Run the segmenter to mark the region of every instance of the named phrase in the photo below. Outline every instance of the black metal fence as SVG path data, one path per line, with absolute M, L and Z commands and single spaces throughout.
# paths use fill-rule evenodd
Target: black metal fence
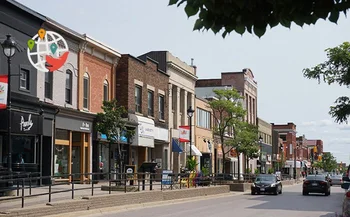
M 238 174 L 212 174 L 205 176 L 199 173 L 165 174 L 143 173 L 129 174 L 131 173 L 95 173 L 73 174 L 69 174 L 62 176 L 43 176 L 39 173 L 13 173 L 9 175 L 0 176 L 0 195 L 9 192 L 16 191 L 16 196 L 0 198 L 0 202 L 11 200 L 21 200 L 21 207 L 24 207 L 26 198 L 41 196 L 47 196 L 48 202 L 52 202 L 52 195 L 66 192 L 70 192 L 70 198 L 74 200 L 76 191 L 89 190 L 91 196 L 94 196 L 95 191 L 97 188 L 106 191 L 110 194 L 114 191 L 122 191 L 125 193 L 132 191 L 136 191 L 153 190 L 157 189 L 161 191 L 188 188 L 194 188 L 207 186 L 228 184 L 238 182 L 253 182 L 257 175 L 252 174 L 243 174 L 240 180 L 238 180 Z M 47 192 L 39 193 L 32 193 L 32 190 L 38 188 L 43 188 L 44 187 L 48 187 Z M 54 190 L 53 188 L 60 185 L 70 185 L 70 187 L 63 190 Z M 76 188 L 76 184 L 84 184 L 83 187 Z M 107 184 L 105 185 L 96 185 L 100 182 Z M 286 176 L 281 179 L 290 179 L 290 177 Z M 25 194 L 25 189 L 29 190 L 27 194 Z M 42 185 L 42 183 L 47 183 L 49 184 Z M 63 177 L 67 179 L 60 179 Z

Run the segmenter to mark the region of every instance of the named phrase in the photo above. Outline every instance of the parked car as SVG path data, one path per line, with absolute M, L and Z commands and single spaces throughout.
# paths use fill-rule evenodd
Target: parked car
M 342 175 L 333 175 L 329 178 L 331 178 L 331 185 L 341 185 L 343 183 L 342 179 Z
M 272 193 L 276 195 L 281 194 L 282 194 L 282 184 L 279 178 L 279 177 L 274 174 L 259 174 L 254 181 L 251 186 L 251 193 L 252 195 L 264 193 Z
M 302 188 L 302 193 L 303 195 L 307 195 L 310 193 L 323 193 L 326 195 L 324 196 L 329 196 L 331 192 L 330 190 L 331 188 L 330 182 L 327 179 L 325 175 L 310 175 L 304 180 Z
M 343 176 L 343 183 L 341 185 L 341 189 L 342 187 L 345 191 L 344 198 L 343 196 L 342 209 L 342 216 L 345 217 L 350 217 L 350 188 L 349 190 L 350 184 L 350 180 L 348 176 Z

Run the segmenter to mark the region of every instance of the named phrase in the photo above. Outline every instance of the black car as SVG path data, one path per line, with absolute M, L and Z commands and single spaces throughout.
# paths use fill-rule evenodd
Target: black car
M 304 181 L 303 184 L 303 188 L 302 193 L 303 195 L 307 195 L 310 193 L 324 193 L 326 197 L 330 195 L 330 190 L 331 186 L 330 183 L 325 175 L 308 175 Z
M 257 193 L 257 194 L 266 193 L 272 193 L 276 195 L 281 194 L 282 194 L 282 184 L 278 177 L 276 175 L 270 174 L 261 174 L 257 176 L 254 182 L 251 187 L 251 194 L 253 195 Z

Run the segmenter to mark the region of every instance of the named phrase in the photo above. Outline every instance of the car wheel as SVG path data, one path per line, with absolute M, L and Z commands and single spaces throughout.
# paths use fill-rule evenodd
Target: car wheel
M 282 194 L 282 189 L 281 187 L 279 194 Z
M 277 187 L 276 190 L 274 193 L 274 195 L 278 195 L 279 193 L 279 191 Z
M 304 191 L 301 193 L 305 196 L 309 194 L 308 192 Z
M 251 191 L 251 195 L 255 195 L 255 192 L 253 191 Z

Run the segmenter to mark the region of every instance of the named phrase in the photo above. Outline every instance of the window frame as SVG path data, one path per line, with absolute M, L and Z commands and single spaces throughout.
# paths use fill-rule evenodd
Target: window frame
M 158 115 L 160 120 L 165 120 L 165 96 L 161 94 L 159 94 L 158 101 Z M 162 103 L 161 105 L 161 101 L 162 99 Z
M 44 96 L 47 100 L 48 99 L 52 100 L 53 98 L 53 72 L 47 71 L 49 72 L 45 72 L 44 77 Z
M 30 68 L 25 66 L 22 66 L 21 64 L 20 68 L 19 85 L 19 89 L 23 91 L 29 91 L 30 89 Z M 23 81 L 22 76 L 22 72 L 25 72 L 26 77 Z M 22 81 L 26 82 L 25 83 L 25 86 L 22 86 Z
M 196 126 L 202 128 L 210 130 L 212 125 L 211 114 L 211 112 L 197 107 L 196 110 Z
M 153 117 L 154 117 L 154 91 L 152 90 L 148 90 L 147 95 L 147 112 L 148 116 Z
M 90 99 L 89 101 L 90 95 L 90 77 L 88 73 L 87 72 L 84 74 L 83 81 L 83 108 L 85 109 L 89 109 L 90 103 Z M 85 80 L 88 83 L 86 84 L 85 85 Z M 85 95 L 86 92 L 86 97 Z
M 135 112 L 140 113 L 142 113 L 142 86 L 138 85 L 135 85 Z M 139 96 L 136 94 L 139 93 Z M 139 92 L 136 91 L 139 90 Z
M 109 101 L 109 82 L 106 80 L 104 80 L 103 89 L 103 101 Z
M 66 80 L 65 89 L 65 103 L 70 104 L 71 106 L 72 102 L 72 94 L 73 78 L 73 73 L 70 69 L 66 70 L 66 75 L 65 82 Z M 70 76 L 68 77 L 69 79 L 67 84 L 67 76 Z M 67 98 L 68 94 L 69 96 L 69 99 L 67 99 Z M 69 92 L 69 94 L 66 92 L 70 91 Z M 67 86 L 68 83 L 68 88 Z

